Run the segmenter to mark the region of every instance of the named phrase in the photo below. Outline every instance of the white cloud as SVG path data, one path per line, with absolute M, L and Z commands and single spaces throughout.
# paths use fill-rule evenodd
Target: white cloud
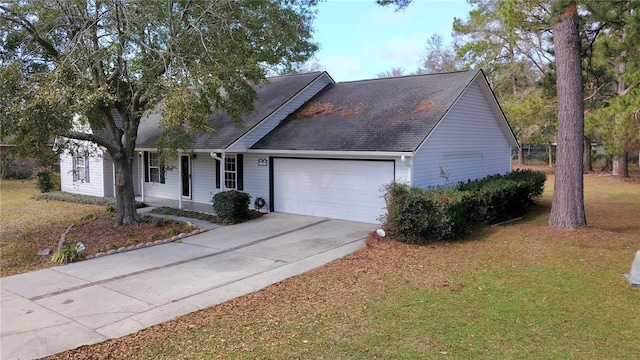
M 411 72 L 417 69 L 420 64 L 420 56 L 424 49 L 424 41 L 416 38 L 408 38 L 394 37 L 384 43 L 371 44 L 371 51 L 376 60 L 391 67 L 401 67 L 405 68 L 406 72 Z M 388 69 L 380 69 L 381 72 Z
M 359 59 L 346 56 L 331 56 L 327 57 L 319 58 L 319 63 L 323 69 L 327 71 L 336 81 L 346 81 L 362 79 L 363 68 L 362 63 Z

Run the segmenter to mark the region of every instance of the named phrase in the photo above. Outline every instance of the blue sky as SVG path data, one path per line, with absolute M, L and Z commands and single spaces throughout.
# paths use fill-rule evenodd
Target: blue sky
M 450 43 L 453 17 L 466 19 L 471 8 L 464 0 L 416 0 L 405 10 L 398 12 L 393 8 L 388 8 L 377 5 L 374 0 L 327 0 L 319 4 L 317 17 L 314 23 L 314 40 L 321 45 L 316 57 L 322 69 L 328 71 L 335 81 L 347 81 L 376 78 L 377 74 L 395 67 L 401 67 L 408 73 L 415 71 L 420 65 L 421 54 L 425 52 L 427 39 L 434 33 L 440 34 L 446 43 Z

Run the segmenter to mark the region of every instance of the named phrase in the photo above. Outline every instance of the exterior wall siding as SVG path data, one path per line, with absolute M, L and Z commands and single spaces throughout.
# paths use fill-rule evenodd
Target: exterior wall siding
M 61 190 L 65 192 L 102 197 L 105 196 L 104 187 L 104 168 L 103 166 L 104 160 L 101 152 L 91 156 L 89 159 L 89 182 L 77 181 L 73 181 L 73 163 L 72 156 L 67 153 L 62 154 L 60 158 Z
M 199 153 L 196 158 L 191 160 L 192 173 L 192 201 L 200 203 L 211 203 L 213 196 L 221 189 L 216 189 L 215 168 L 216 161 L 207 154 L 201 154 Z
M 179 165 L 177 160 L 172 160 L 165 165 L 168 170 L 165 171 L 165 183 L 144 182 L 145 196 L 167 199 L 178 200 L 181 193 L 179 186 Z
M 267 206 L 261 210 L 266 212 L 271 202 L 270 196 L 269 171 L 270 156 L 279 157 L 287 157 L 280 154 L 243 153 L 243 175 L 244 191 L 251 196 L 250 208 L 254 208 L 253 204 L 256 198 L 260 197 L 266 200 Z M 199 203 L 211 203 L 212 197 L 222 189 L 215 188 L 215 160 L 206 154 L 199 153 L 191 163 L 192 173 L 192 196 L 191 201 Z M 172 161 L 170 165 L 175 168 L 165 173 L 165 184 L 145 182 L 145 196 L 166 199 L 177 200 L 180 193 L 178 184 L 179 172 L 177 161 Z M 400 157 L 384 157 L 350 156 L 341 157 L 328 156 L 333 159 L 340 158 L 352 160 L 394 160 L 395 181 L 408 183 L 410 178 L 410 161 L 408 156 L 404 163 Z M 296 155 L 297 158 L 319 158 L 316 156 L 310 156 Z M 383 191 L 382 185 L 379 190 Z
M 103 169 L 103 179 L 104 197 L 115 197 L 114 169 L 113 162 L 110 156 L 107 152 L 104 152 L 102 165 Z M 134 180 L 134 187 L 136 185 Z
M 478 83 L 474 82 L 463 94 L 421 147 L 417 151 L 413 160 L 414 167 L 412 185 L 426 188 L 432 186 L 451 185 L 461 181 L 480 178 L 497 173 L 504 174 L 511 171 L 511 147 Z
M 216 189 L 215 172 L 215 160 L 205 153 L 198 153 L 195 159 L 191 159 L 191 199 L 184 199 L 199 203 L 211 203 L 213 196 L 221 189 Z M 167 164 L 167 167 L 172 169 L 165 172 L 165 183 L 144 182 L 144 188 L 145 196 L 165 199 L 178 200 L 181 193 L 180 182 L 180 172 L 178 160 L 176 159 Z M 144 171 L 139 177 L 137 181 L 139 183 L 140 179 L 144 179 Z M 143 168 L 138 163 L 138 174 Z
M 135 196 L 137 196 L 141 195 L 141 180 L 140 180 L 143 173 L 141 173 L 141 166 L 142 160 L 141 156 L 136 156 L 133 162 L 133 168 L 132 173 L 134 185 L 134 192 Z
M 395 181 L 399 183 L 403 183 L 410 184 L 411 182 L 411 174 L 412 170 L 411 163 L 411 157 L 406 157 L 404 163 L 401 158 L 395 158 Z
M 299 108 L 330 83 L 328 81 L 325 77 L 321 77 L 314 82 L 307 88 L 299 94 L 294 97 L 290 102 L 275 112 L 269 117 L 246 134 L 236 143 L 229 147 L 228 152 L 244 152 L 272 130 L 287 116 Z
M 269 156 L 264 154 L 256 154 L 248 153 L 244 155 L 243 161 L 244 181 L 244 192 L 251 194 L 250 208 L 253 208 L 254 201 L 259 197 L 265 199 L 267 206 L 261 210 L 266 211 L 269 207 L 271 200 L 269 196 Z M 260 159 L 266 160 L 266 166 L 262 166 L 258 165 Z M 260 164 L 265 164 L 264 162 L 260 162 Z
M 106 151 L 104 154 L 104 175 L 105 173 L 104 182 L 105 196 L 111 197 L 115 197 L 115 176 L 114 171 L 115 171 L 113 162 L 109 154 Z M 140 182 L 141 170 L 142 158 L 136 155 L 133 160 L 132 169 L 132 173 L 134 193 L 135 197 L 140 195 Z

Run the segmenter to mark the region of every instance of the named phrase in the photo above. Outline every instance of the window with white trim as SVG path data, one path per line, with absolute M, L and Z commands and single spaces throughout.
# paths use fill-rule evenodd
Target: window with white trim
M 72 159 L 73 177 L 73 181 L 89 182 L 89 156 L 73 156 Z
M 146 158 L 147 169 L 146 178 L 146 182 L 159 183 L 164 183 L 164 167 L 157 153 L 152 152 L 148 152 Z
M 224 159 L 224 163 L 225 189 L 237 189 L 237 169 L 236 154 L 227 154 Z

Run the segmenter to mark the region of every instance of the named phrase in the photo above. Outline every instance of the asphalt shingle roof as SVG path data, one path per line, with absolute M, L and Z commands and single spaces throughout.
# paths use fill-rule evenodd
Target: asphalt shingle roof
M 388 78 L 330 84 L 298 110 L 290 115 L 273 130 L 254 145 L 251 149 L 331 151 L 383 151 L 396 152 L 415 151 L 418 147 L 477 74 L 477 69 L 468 71 Z
M 220 112 L 209 117 L 208 121 L 216 131 L 212 133 L 205 133 L 197 135 L 191 149 L 222 149 L 226 148 L 284 104 L 296 94 L 323 74 L 323 72 L 314 72 L 310 73 L 272 77 L 266 82 L 254 87 L 257 93 L 257 99 L 254 104 L 254 111 L 244 116 L 241 125 L 235 122 L 224 112 Z M 161 132 L 159 125 L 161 114 L 157 110 L 143 118 L 139 127 L 138 136 L 136 143 L 136 148 L 155 148 Z

